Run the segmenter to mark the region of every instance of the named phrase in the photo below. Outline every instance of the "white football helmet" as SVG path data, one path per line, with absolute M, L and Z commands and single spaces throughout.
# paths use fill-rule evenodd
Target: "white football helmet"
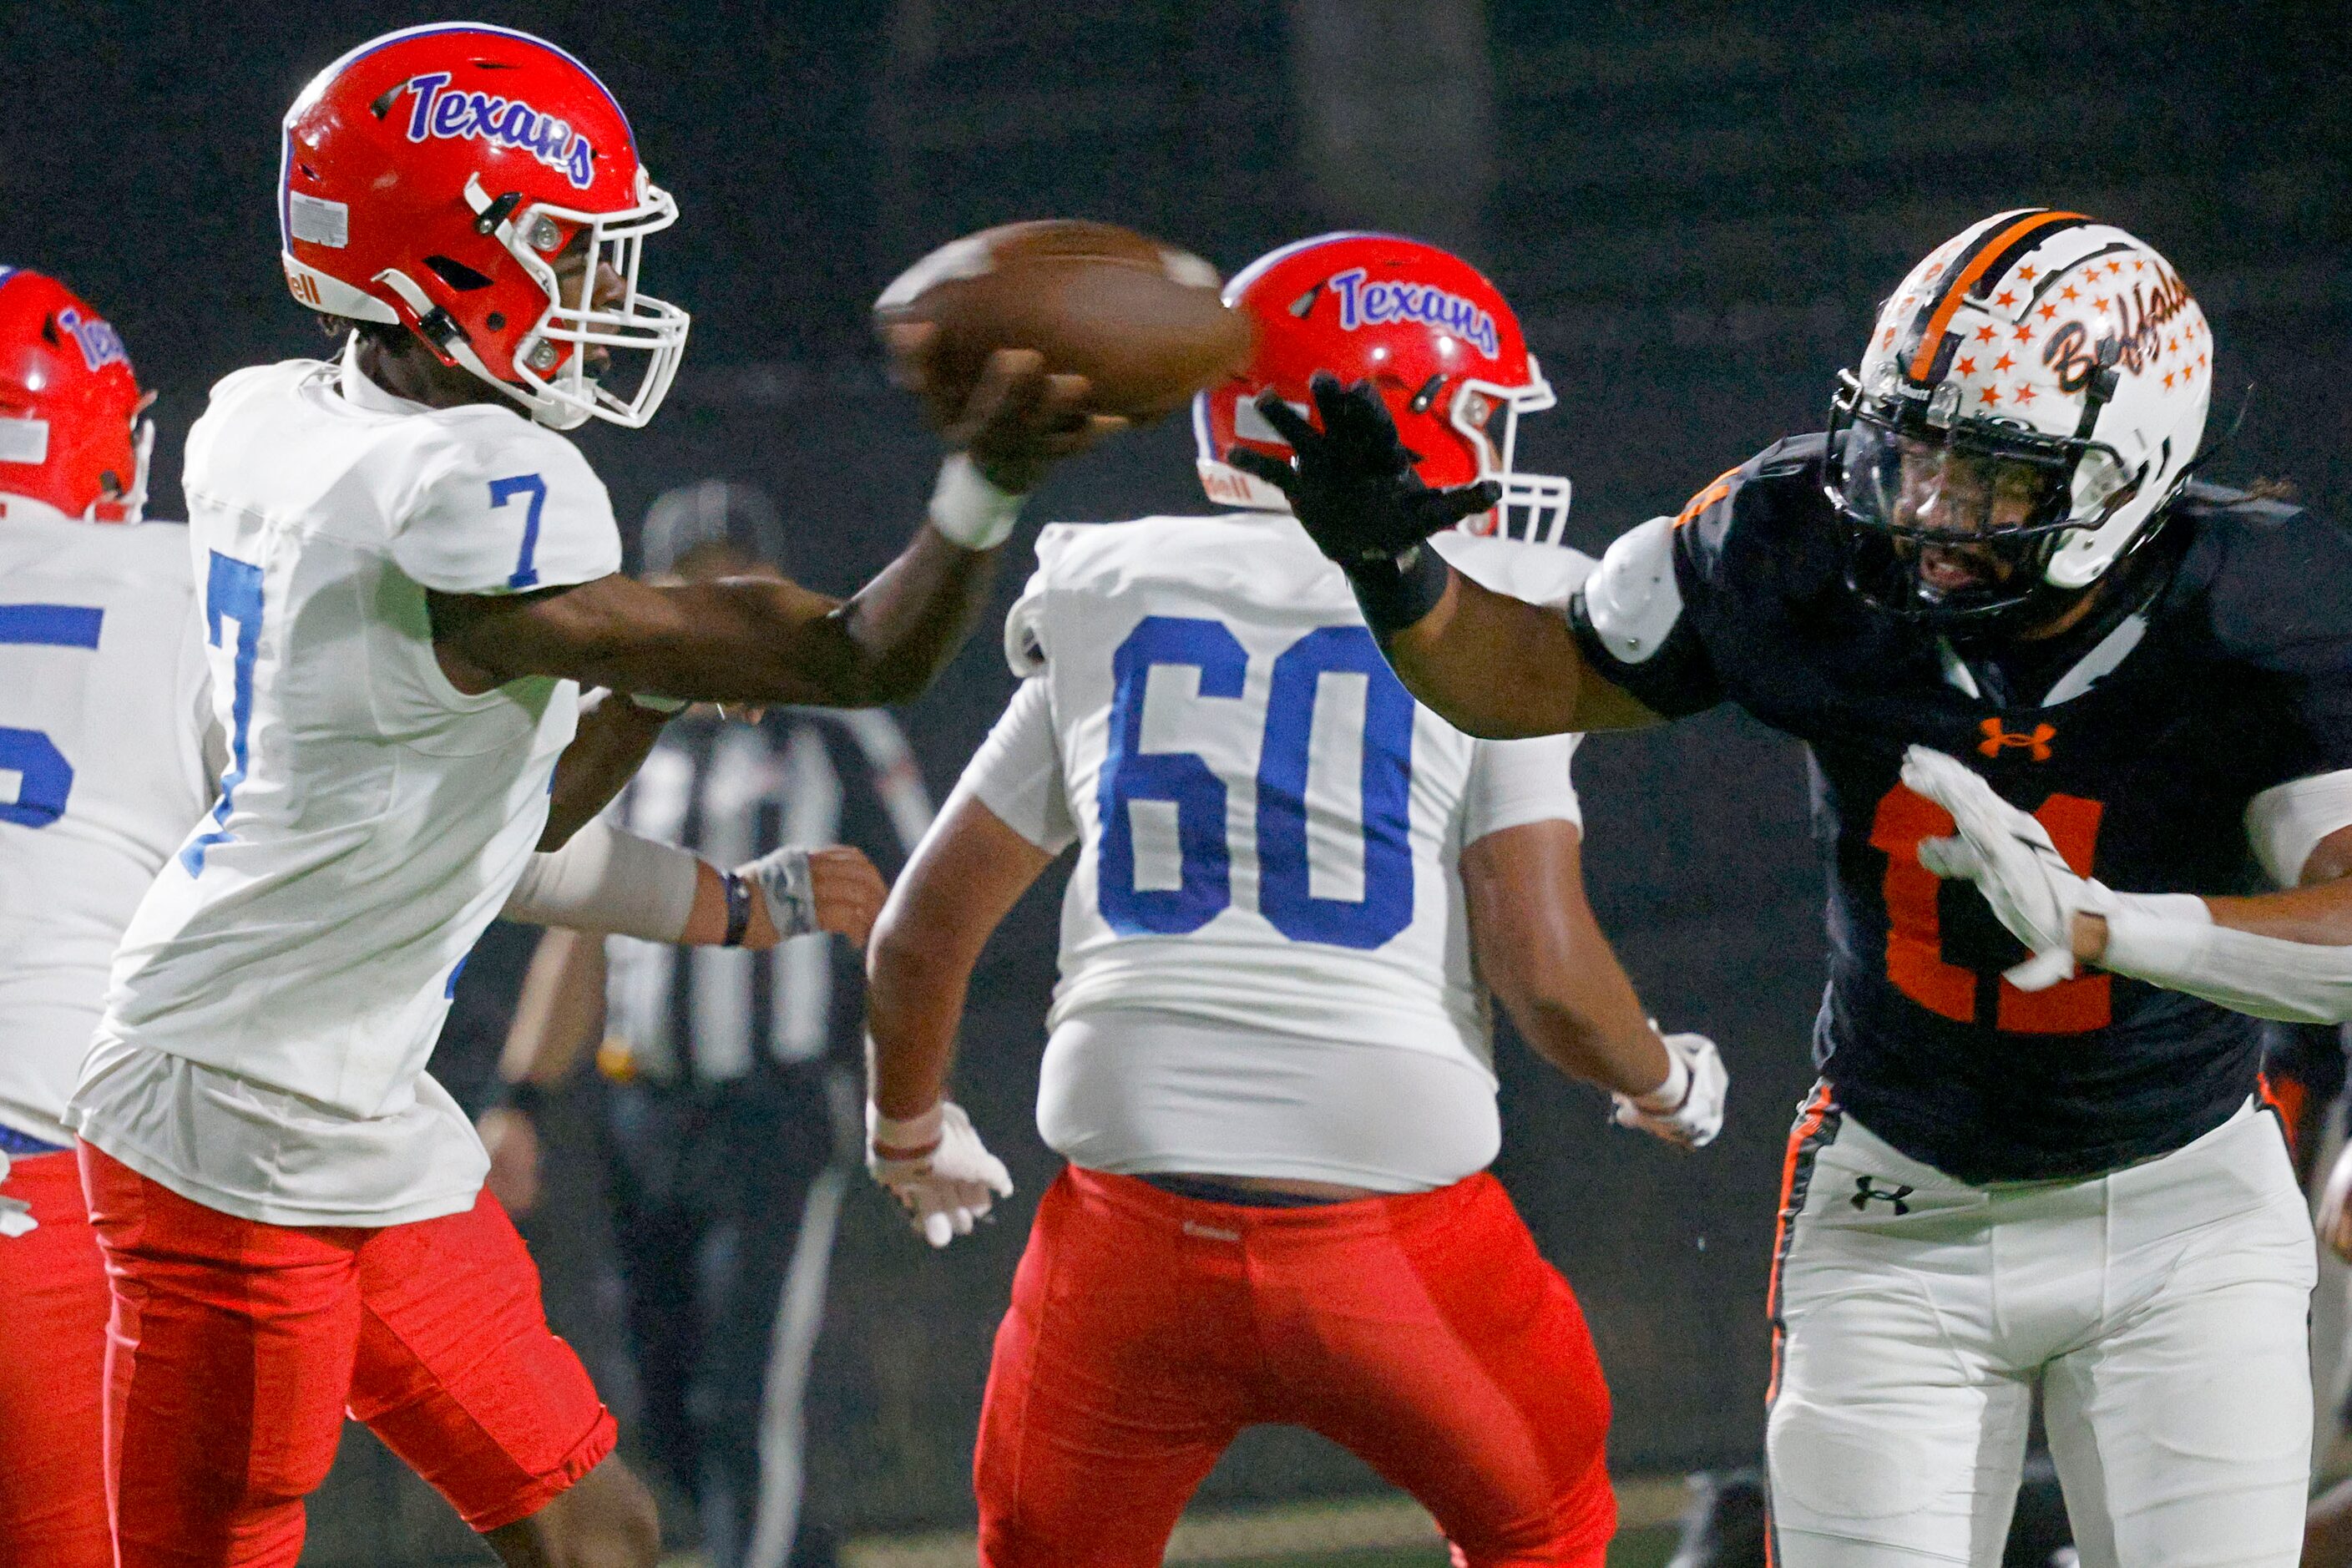
M 2213 342 L 2203 314 L 2177 273 L 2156 251 L 2126 232 L 2075 213 L 2020 208 L 1979 221 L 1928 255 L 1884 304 L 1858 369 L 1843 374 L 1831 417 L 1826 489 L 1851 531 L 1850 580 L 1873 604 L 1902 615 L 1945 622 L 1987 618 L 2052 591 L 2085 589 L 2152 534 L 2198 454 L 2210 405 Z M 1973 571 L 1936 558 L 1958 554 L 1997 564 Z

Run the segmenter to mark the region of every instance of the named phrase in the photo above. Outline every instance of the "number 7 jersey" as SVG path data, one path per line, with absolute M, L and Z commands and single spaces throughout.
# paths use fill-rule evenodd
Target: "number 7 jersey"
M 992 811 L 1045 847 L 1082 845 L 1062 910 L 1061 972 L 1050 1025 L 1104 1010 L 1147 1009 L 1215 1027 L 1440 1054 L 1488 1065 L 1489 1019 L 1475 976 L 1456 860 L 1465 845 L 1501 828 L 1549 818 L 1579 819 L 1569 768 L 1573 736 L 1507 743 L 1473 740 L 1415 703 L 1389 670 L 1344 582 L 1286 516 L 1235 514 L 1047 528 L 1038 540 L 1039 568 L 1006 622 L 1007 658 L 1030 679 L 964 777 Z M 1447 535 L 1448 557 L 1529 597 L 1563 600 L 1590 562 L 1564 549 Z
M 472 697 L 451 687 L 436 659 L 425 593 L 497 594 L 583 582 L 618 570 L 620 541 L 604 489 L 570 442 L 499 405 L 429 409 L 379 390 L 346 363 L 292 362 L 243 371 L 222 381 L 189 439 L 185 480 L 198 614 L 216 713 L 230 752 L 218 799 L 169 860 L 124 934 L 95 1049 L 73 1103 L 79 1131 L 112 1155 L 195 1200 L 271 1223 L 394 1223 L 466 1207 L 482 1171 L 479 1144 L 424 1071 L 466 953 L 501 906 L 543 828 L 553 765 L 574 731 L 578 689 L 572 682 L 528 678 Z M 226 1106 L 234 1114 L 206 1135 L 202 1118 Z

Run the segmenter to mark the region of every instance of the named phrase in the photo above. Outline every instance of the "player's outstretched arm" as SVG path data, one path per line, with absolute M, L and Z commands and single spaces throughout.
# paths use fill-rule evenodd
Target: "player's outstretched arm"
M 848 600 L 837 600 L 783 581 L 748 578 L 658 587 L 615 574 L 537 595 L 430 595 L 436 646 L 458 689 L 475 693 L 527 675 L 551 676 L 674 699 L 861 708 L 907 700 L 919 692 L 961 645 L 990 590 L 995 557 L 1024 496 L 1054 462 L 1082 450 L 1123 422 L 1087 412 L 1085 378 L 1047 374 L 1034 353 L 1000 350 L 971 395 L 964 416 L 943 434 L 954 450 L 944 465 L 925 521 L 900 556 Z
M 988 1211 L 994 1195 L 1010 1195 L 1011 1183 L 1000 1162 L 987 1152 L 961 1109 L 946 1099 L 946 1085 L 971 971 L 992 931 L 1054 858 L 1007 825 L 969 790 L 959 790 L 918 847 L 884 907 L 868 950 L 868 1165 L 876 1178 L 897 1196 L 931 1245 L 941 1247 Z
M 1461 519 L 1494 506 L 1501 491 L 1493 480 L 1433 491 L 1422 482 L 1379 394 L 1366 382 L 1345 387 L 1326 373 L 1312 382 L 1320 429 L 1269 391 L 1256 407 L 1293 447 L 1290 463 L 1240 447 L 1230 460 L 1285 492 L 1299 522 L 1325 554 L 1347 574 L 1366 619 L 1401 679 L 1420 701 L 1467 733 L 1488 738 L 1521 737 L 1653 722 L 1655 717 L 1586 667 L 1567 621 L 1558 612 L 1490 591 L 1454 572 L 1425 542 Z
M 2118 892 L 2070 868 L 2039 821 L 2000 798 L 1986 782 L 1955 758 L 1914 745 L 1902 770 L 1905 784 L 1953 814 L 1955 837 L 1921 842 L 1920 862 L 1941 878 L 1973 880 L 1998 919 L 2032 955 L 2005 976 L 2023 990 L 2045 989 L 2090 964 L 2260 1016 L 2293 1022 L 2342 1023 L 2352 1019 L 2352 826 L 2337 827 L 2306 846 L 2295 867 L 2274 867 L 2282 880 L 2294 875 L 2298 886 L 2249 898 Z M 2325 792 L 2344 774 L 2303 781 Z
M 1548 819 L 1500 829 L 1465 847 L 1460 865 L 1477 970 L 1533 1047 L 1558 1069 L 1611 1092 L 1620 1122 L 1692 1147 L 1707 1143 L 1721 1127 L 1726 1076 L 1713 1044 L 1696 1034 L 1660 1037 L 1593 916 L 1580 877 L 1580 829 L 1566 819 Z

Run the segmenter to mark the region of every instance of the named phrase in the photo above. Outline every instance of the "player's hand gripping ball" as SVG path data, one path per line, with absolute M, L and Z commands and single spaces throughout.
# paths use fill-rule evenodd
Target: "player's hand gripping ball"
M 1216 271 L 1198 258 L 1118 226 L 1072 220 L 1046 220 L 998 226 L 952 242 L 919 260 L 886 289 L 875 306 L 876 321 L 890 352 L 894 379 L 921 395 L 931 421 L 952 447 L 968 452 L 992 483 L 1009 493 L 1027 493 L 1048 466 L 1123 425 L 1154 420 L 1185 403 L 1196 391 L 1226 378 L 1247 358 L 1253 342 L 1250 319 L 1223 303 Z
M 1307 420 L 1270 388 L 1255 405 L 1295 451 L 1294 462 L 1238 447 L 1226 460 L 1283 491 L 1299 522 L 1323 553 L 1344 568 L 1393 561 L 1406 555 L 1434 534 L 1496 504 L 1502 490 L 1494 479 L 1431 490 L 1413 469 L 1421 456 L 1405 447 L 1378 390 L 1366 381 L 1345 386 L 1328 372 L 1318 372 L 1309 382 L 1321 427 Z
M 956 1236 L 968 1235 L 991 1210 L 995 1198 L 1012 1196 L 1014 1188 L 1005 1165 L 984 1147 L 963 1108 L 952 1101 L 942 1100 L 926 1116 L 907 1123 L 887 1122 L 870 1099 L 867 1104 L 867 1166 L 872 1176 L 898 1200 L 917 1232 L 934 1248 L 945 1248 Z M 936 1123 L 917 1134 L 930 1142 L 928 1148 L 901 1148 L 894 1140 L 910 1135 L 909 1129 L 936 1116 Z

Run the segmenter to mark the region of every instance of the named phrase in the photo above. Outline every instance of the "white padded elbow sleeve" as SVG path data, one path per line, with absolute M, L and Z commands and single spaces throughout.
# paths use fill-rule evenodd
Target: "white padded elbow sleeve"
M 2107 915 L 2107 941 L 2100 967 L 2256 1016 L 2299 1023 L 2333 1024 L 2352 1020 L 2352 947 L 2303 943 L 2215 925 L 2203 900 L 2182 895 L 2119 895 L 2117 909 Z
M 699 860 L 687 850 L 636 836 L 600 816 L 579 829 L 559 851 L 533 856 L 501 912 L 505 918 L 528 923 L 565 926 L 672 944 L 683 936 L 694 905 Z

